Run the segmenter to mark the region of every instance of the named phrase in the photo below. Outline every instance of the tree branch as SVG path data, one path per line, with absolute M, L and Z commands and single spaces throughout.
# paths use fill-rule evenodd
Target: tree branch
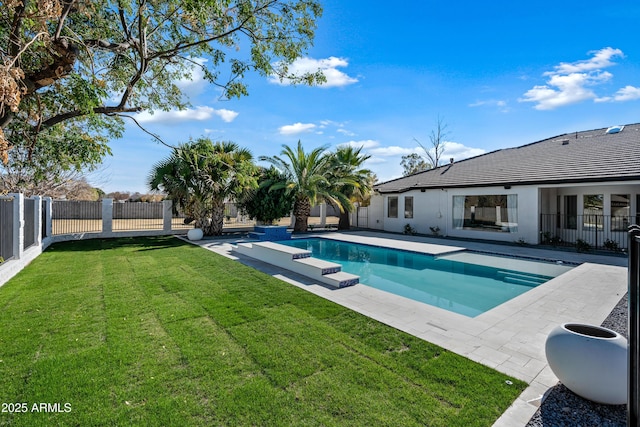
M 66 120 L 87 115 L 88 113 L 84 111 L 79 110 L 75 110 L 69 112 L 63 113 L 50 118 L 43 122 L 42 123 L 42 128 L 46 129 L 51 127 Z M 105 106 L 93 108 L 92 113 L 97 114 L 112 114 L 124 112 L 139 112 L 143 110 L 141 107 L 137 107 L 123 108 L 119 106 Z
M 133 121 L 138 127 L 140 129 L 144 132 L 151 136 L 163 145 L 164 145 L 169 148 L 175 149 L 176 147 L 171 145 L 167 143 L 163 140 L 156 134 L 148 130 L 141 125 L 134 117 L 125 114 L 121 114 L 113 113 L 107 115 L 111 116 L 115 116 L 123 118 L 127 118 Z
M 53 38 L 55 39 L 59 39 L 65 22 L 68 15 L 72 10 L 73 7 L 77 0 L 69 0 L 64 2 L 64 7 L 61 15 L 58 21 L 55 32 Z

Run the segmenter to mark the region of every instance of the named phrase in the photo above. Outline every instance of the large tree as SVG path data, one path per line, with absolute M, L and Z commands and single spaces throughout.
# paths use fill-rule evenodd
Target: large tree
M 305 153 L 302 143 L 298 141 L 296 150 L 284 144 L 281 156 L 263 157 L 259 159 L 269 162 L 286 176 L 286 182 L 276 183 L 270 187 L 274 190 L 283 188 L 294 197 L 293 212 L 295 219 L 294 231 L 303 232 L 307 230 L 311 207 L 321 202 L 326 202 L 337 206 L 341 211 L 352 208 L 351 202 L 347 196 L 339 191 L 341 178 L 332 175 L 333 160 L 332 155 L 326 152 L 326 147 L 319 147 Z
M 323 81 L 321 72 L 292 77 L 287 67 L 311 45 L 321 8 L 317 0 L 7 0 L 0 5 L 0 158 L 6 164 L 14 160 L 9 157 L 12 149 L 21 150 L 39 172 L 47 171 L 45 153 L 52 154 L 55 162 L 68 169 L 95 165 L 108 151 L 108 140 L 123 133 L 123 119 L 141 111 L 183 109 L 190 105 L 175 82 L 191 77 L 196 69 L 201 69 L 205 79 L 218 86 L 222 97 L 239 97 L 248 94 L 243 78 L 247 72 L 310 84 Z
M 401 161 L 401 165 L 403 168 L 403 176 L 408 176 L 420 172 L 431 169 L 433 166 L 426 161 L 419 154 L 415 153 L 412 153 L 408 155 L 403 155 Z
M 363 147 L 356 148 L 346 145 L 337 148 L 335 152 L 331 154 L 332 160 L 331 176 L 330 181 L 336 188 L 336 191 L 342 194 L 352 202 L 361 201 L 367 198 L 372 188 L 372 173 L 370 170 L 363 168 L 363 163 L 372 156 L 362 153 Z M 349 214 L 353 209 L 353 205 L 350 204 L 340 211 L 338 229 L 347 231 L 350 227 Z
M 231 142 L 213 142 L 205 137 L 177 147 L 168 158 L 156 164 L 150 173 L 148 182 L 151 190 L 164 192 L 172 199 L 176 207 L 195 220 L 195 226 L 202 229 L 205 235 L 221 235 L 223 229 L 225 201 L 239 199 L 246 191 L 257 187 L 257 170 L 250 152 Z

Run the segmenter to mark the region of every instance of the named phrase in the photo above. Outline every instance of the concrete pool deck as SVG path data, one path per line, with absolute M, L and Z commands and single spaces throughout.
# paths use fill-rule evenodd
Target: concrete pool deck
M 478 250 L 498 254 L 516 255 L 583 264 L 566 273 L 474 318 L 461 315 L 360 284 L 342 289 L 332 290 L 308 278 L 233 252 L 234 244 L 240 240 L 204 240 L 194 243 L 227 257 L 238 260 L 273 276 L 386 324 L 435 344 L 511 376 L 526 381 L 530 385 L 493 426 L 509 426 L 526 425 L 537 409 L 543 395 L 559 381 L 547 365 L 544 349 L 547 334 L 557 325 L 567 322 L 577 322 L 600 325 L 627 291 L 627 258 L 620 257 L 548 250 L 531 247 L 509 246 L 479 242 L 452 241 L 444 239 L 371 232 L 332 232 L 321 237 L 429 253 L 449 253 L 464 249 Z

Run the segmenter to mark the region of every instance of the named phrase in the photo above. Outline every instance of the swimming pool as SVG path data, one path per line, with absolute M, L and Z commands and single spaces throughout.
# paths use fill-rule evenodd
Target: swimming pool
M 481 314 L 573 268 L 568 265 L 462 251 L 436 256 L 401 250 L 320 238 L 283 240 L 276 243 L 312 251 L 313 257 L 341 264 L 343 271 L 358 275 L 362 284 L 471 317 Z

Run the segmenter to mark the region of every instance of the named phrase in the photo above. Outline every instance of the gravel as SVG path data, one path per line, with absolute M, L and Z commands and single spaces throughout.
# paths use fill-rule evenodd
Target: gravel
M 608 405 L 598 404 L 582 398 L 573 393 L 560 383 L 547 392 L 547 396 L 526 427 L 577 427 L 575 426 L 586 427 L 596 426 L 601 427 L 626 426 L 627 410 L 627 405 Z M 628 298 L 626 294 L 619 302 L 601 326 L 611 329 L 628 338 Z

